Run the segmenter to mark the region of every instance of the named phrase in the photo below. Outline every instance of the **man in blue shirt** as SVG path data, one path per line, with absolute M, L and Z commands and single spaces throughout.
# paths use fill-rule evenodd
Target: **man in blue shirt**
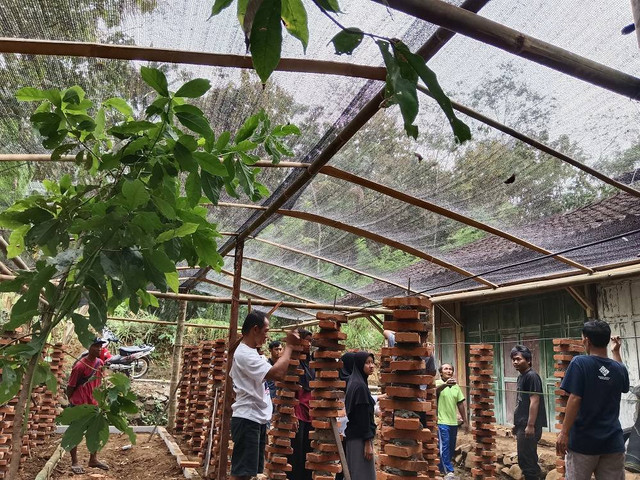
M 619 337 L 612 337 L 609 325 L 605 321 L 597 320 L 586 322 L 582 331 L 582 341 L 587 355 L 581 355 L 573 358 L 560 387 L 570 394 L 561 431 L 557 436 L 556 448 L 559 455 L 566 455 L 566 480 L 589 480 L 594 473 L 597 480 L 624 480 L 624 440 L 619 418 L 621 394 L 629 391 L 629 377 L 620 355 L 621 342 Z M 608 358 L 607 347 L 610 339 L 613 343 L 612 350 L 613 359 Z

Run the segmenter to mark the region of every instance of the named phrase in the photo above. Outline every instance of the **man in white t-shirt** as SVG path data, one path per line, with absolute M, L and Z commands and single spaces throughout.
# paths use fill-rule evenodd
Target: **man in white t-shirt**
M 269 320 L 265 313 L 254 310 L 246 318 L 242 327 L 242 339 L 234 354 L 230 372 L 236 397 L 232 406 L 231 433 L 234 445 L 231 463 L 231 479 L 248 480 L 263 471 L 266 436 L 266 426 L 272 415 L 272 404 L 269 390 L 265 380 L 283 380 L 288 368 L 293 346 L 300 343 L 299 337 L 296 331 L 287 333 L 286 346 L 283 353 L 274 365 L 269 364 L 255 349 L 265 343 L 269 329 Z

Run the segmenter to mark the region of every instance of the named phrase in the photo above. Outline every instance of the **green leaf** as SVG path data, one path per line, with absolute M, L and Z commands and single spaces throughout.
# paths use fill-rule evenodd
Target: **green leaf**
M 133 110 L 131 106 L 122 98 L 113 97 L 106 100 L 103 104 L 106 107 L 111 107 L 118 111 L 126 117 L 133 117 Z
M 51 161 L 56 161 L 60 160 L 61 156 L 67 153 L 77 147 L 79 145 L 76 143 L 72 143 L 68 144 L 65 144 L 61 145 L 54 149 L 52 153 L 51 154 Z
M 9 245 L 7 248 L 7 258 L 14 258 L 20 255 L 24 251 L 25 245 L 24 238 L 27 233 L 31 228 L 31 225 L 23 225 L 13 230 L 9 238 Z
M 337 0 L 316 0 L 316 3 L 323 9 L 329 12 L 337 13 L 341 13 L 341 11 Z
M 215 0 L 215 2 L 212 8 L 210 18 L 219 14 L 220 12 L 228 7 L 232 4 L 233 0 Z
M 56 418 L 56 423 L 63 425 L 69 425 L 83 418 L 95 415 L 99 412 L 96 406 L 88 404 L 81 405 L 65 408 L 60 415 Z
M 301 133 L 299 129 L 296 125 L 289 124 L 285 125 L 279 125 L 274 128 L 271 133 L 271 136 L 279 137 L 283 137 L 291 135 L 300 135 Z
M 398 41 L 393 44 L 394 49 L 404 56 L 407 60 L 409 64 L 415 71 L 430 91 L 433 97 L 438 103 L 450 122 L 455 138 L 459 144 L 471 139 L 471 133 L 470 129 L 464 122 L 457 118 L 454 111 L 449 97 L 445 94 L 440 85 L 435 74 L 426 64 L 423 58 L 416 54 L 412 53 L 406 45 Z
M 169 287 L 174 293 L 178 293 L 179 289 L 179 278 L 177 270 L 172 272 L 165 272 L 165 276 L 167 283 Z
M 228 175 L 227 170 L 223 164 L 220 160 L 218 156 L 204 152 L 195 152 L 193 155 L 202 169 L 203 170 L 213 175 L 224 177 Z
M 160 248 L 148 252 L 149 257 L 153 264 L 155 268 L 159 270 L 164 273 L 170 273 L 176 271 L 175 262 L 171 261 L 165 252 L 165 251 Z
M 38 308 L 40 291 L 47 285 L 52 277 L 56 272 L 55 266 L 43 266 L 41 261 L 38 266 L 38 270 L 35 276 L 30 280 L 28 291 L 21 296 L 13 306 L 11 313 L 11 319 L 8 323 L 4 325 L 4 329 L 8 330 L 12 330 L 16 328 L 32 318 L 39 313 Z
M 17 395 L 20 389 L 22 380 L 22 369 L 14 369 L 12 363 L 3 360 L 0 364 L 2 371 L 2 379 L 0 383 L 0 406 L 5 404 Z
M 389 43 L 384 41 L 378 40 L 377 43 L 384 59 L 387 70 L 386 87 L 386 96 L 389 101 L 399 105 L 403 117 L 405 132 L 414 138 L 417 138 L 418 132 L 417 126 L 413 124 L 419 110 L 417 94 L 417 75 L 413 69 L 407 67 L 406 59 L 401 58 L 400 60 L 389 52 Z
M 87 447 L 90 453 L 95 453 L 101 450 L 105 446 L 109 439 L 109 424 L 102 415 L 97 415 L 92 420 L 87 430 L 86 437 L 86 441 Z
M 200 134 L 205 140 L 213 142 L 214 138 L 214 135 L 208 120 L 205 117 L 202 111 L 196 107 L 191 105 L 181 105 L 175 107 L 174 110 L 176 117 L 181 124 L 190 130 Z
M 212 175 L 205 171 L 201 171 L 201 179 L 202 189 L 206 196 L 214 205 L 218 205 L 221 190 L 224 185 L 224 180 L 217 176 Z
M 176 97 L 180 97 L 197 98 L 202 96 L 211 88 L 211 84 L 209 80 L 200 78 L 197 78 L 186 83 L 173 95 Z
M 143 67 L 141 69 L 141 75 L 144 82 L 146 83 L 162 96 L 167 97 L 169 96 L 168 85 L 167 79 L 163 72 L 155 68 Z
M 117 391 L 124 393 L 128 392 L 131 387 L 131 382 L 129 378 L 125 375 L 121 373 L 116 372 L 108 377 L 109 382 L 115 387 Z
M 89 320 L 84 316 L 76 313 L 72 313 L 71 318 L 74 326 L 74 330 L 77 337 L 80 342 L 85 348 L 89 347 L 95 337 L 95 332 L 89 331 Z
M 265 83 L 280 61 L 282 43 L 281 4 L 281 0 L 263 0 L 257 12 L 251 28 L 250 45 L 250 49 L 254 67 L 262 82 Z
M 188 176 L 185 183 L 185 188 L 187 197 L 188 205 L 191 207 L 195 207 L 199 202 L 201 198 L 202 188 L 201 183 L 200 176 L 197 171 L 192 171 Z
M 34 385 L 40 385 L 44 383 L 49 391 L 53 393 L 57 393 L 57 382 L 56 377 L 51 370 L 50 365 L 46 362 L 42 361 L 37 364 L 36 369 L 34 376 Z
M 250 197 L 254 194 L 253 184 L 254 180 L 253 176 L 249 168 L 242 162 L 236 162 L 236 167 L 237 177 L 239 181 L 241 186 L 247 195 Z
M 148 203 L 150 196 L 146 189 L 145 185 L 139 178 L 134 180 L 125 180 L 122 186 L 122 193 L 126 201 L 129 208 L 133 210 Z
M 293 36 L 301 41 L 305 54 L 309 39 L 309 35 L 307 13 L 302 0 L 282 0 L 282 8 L 281 17 L 288 32 Z
M 69 451 L 78 445 L 82 441 L 89 426 L 96 415 L 97 408 L 93 405 L 94 412 L 86 415 L 76 420 L 69 425 L 62 438 L 61 445 L 65 450 Z M 80 408 L 79 407 L 71 407 L 73 408 Z
M 222 259 L 217 250 L 217 242 L 210 236 L 208 236 L 204 233 L 196 232 L 193 236 L 193 243 L 200 261 L 200 266 L 205 264 L 216 268 L 222 264 Z
M 163 216 L 170 220 L 174 220 L 176 218 L 176 214 L 174 208 L 167 201 L 160 197 L 154 196 L 151 200 Z
M 132 223 L 138 226 L 143 229 L 147 233 L 151 233 L 157 230 L 163 226 L 157 214 L 153 212 L 138 212 L 133 219 Z
M 218 138 L 215 145 L 216 150 L 220 151 L 221 150 L 226 147 L 229 142 L 230 138 L 230 132 L 226 131 L 224 131 Z
M 237 132 L 234 141 L 237 144 L 251 137 L 258 127 L 260 123 L 265 117 L 264 111 L 261 111 L 247 118 L 241 127 Z
M 364 37 L 363 31 L 355 27 L 349 27 L 348 29 L 342 30 L 332 38 L 331 43 L 333 43 L 336 55 L 346 54 L 351 55 L 356 48 L 360 45 Z
M 136 444 L 136 436 L 132 428 L 128 426 L 125 419 L 118 415 L 113 413 L 107 412 L 107 418 L 112 425 L 122 432 L 127 434 L 132 444 Z
M 42 90 L 30 87 L 26 87 L 19 89 L 16 93 L 16 99 L 20 101 L 40 101 L 47 100 L 57 107 L 61 106 L 61 95 L 59 90 L 52 89 L 50 90 Z
M 110 128 L 108 132 L 114 134 L 129 135 L 136 134 L 140 132 L 149 130 L 157 125 L 156 124 L 148 121 L 131 121 Z
M 189 235 L 193 233 L 198 229 L 199 225 L 195 223 L 183 223 L 181 226 L 176 229 L 174 233 L 176 237 L 183 237 Z
M 175 157 L 179 164 L 182 170 L 192 172 L 197 171 L 198 164 L 194 159 L 193 155 L 189 148 L 179 141 L 175 144 L 173 152 Z

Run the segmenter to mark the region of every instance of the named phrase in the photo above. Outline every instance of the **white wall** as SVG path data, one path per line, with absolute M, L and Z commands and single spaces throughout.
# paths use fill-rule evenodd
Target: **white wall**
M 622 359 L 629 371 L 631 387 L 640 386 L 640 359 L 638 354 L 640 343 L 638 337 L 640 333 L 640 278 L 599 284 L 597 288 L 598 317 L 610 324 L 613 334 L 624 337 L 622 347 Z M 633 426 L 638 399 L 633 393 L 623 394 L 620 419 L 623 428 Z

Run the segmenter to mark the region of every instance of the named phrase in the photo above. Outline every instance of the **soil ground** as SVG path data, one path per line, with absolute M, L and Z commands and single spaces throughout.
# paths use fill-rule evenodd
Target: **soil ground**
M 134 480 L 153 480 L 158 479 L 173 480 L 184 479 L 181 469 L 177 465 L 175 457 L 171 455 L 162 439 L 157 435 L 148 443 L 149 434 L 137 434 L 137 444 L 127 450 L 122 450 L 123 446 L 131 443 L 126 435 L 112 435 L 103 451 L 98 454 L 99 460 L 109 465 L 110 471 L 105 471 L 95 468 L 87 468 L 89 454 L 84 443 L 80 445 L 78 451 L 79 461 L 86 471 L 84 475 L 74 475 L 71 471 L 71 464 L 70 455 L 66 452 L 51 476 L 51 480 L 120 480 L 124 478 Z M 32 480 L 44 465 L 59 443 L 62 436 L 55 434 L 47 444 L 37 448 L 32 457 L 26 464 L 18 480 Z

